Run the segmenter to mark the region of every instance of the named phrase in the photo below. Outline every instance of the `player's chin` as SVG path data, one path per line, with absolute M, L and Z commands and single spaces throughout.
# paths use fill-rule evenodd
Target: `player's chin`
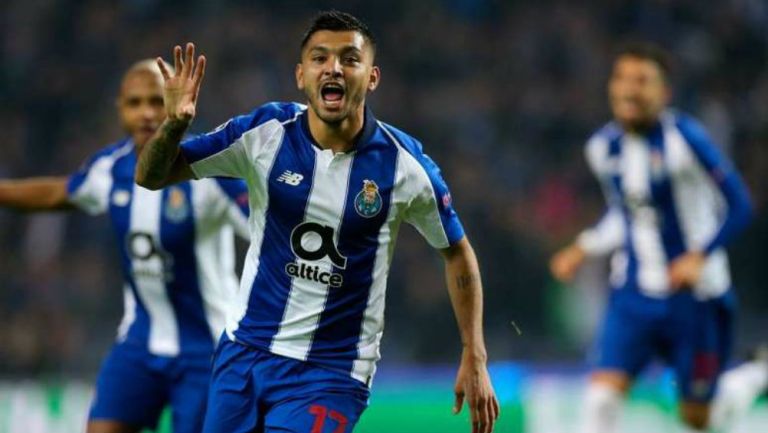
M 333 124 L 342 122 L 347 116 L 348 111 L 340 107 L 335 107 L 329 108 L 322 105 L 316 111 L 320 119 L 324 122 Z

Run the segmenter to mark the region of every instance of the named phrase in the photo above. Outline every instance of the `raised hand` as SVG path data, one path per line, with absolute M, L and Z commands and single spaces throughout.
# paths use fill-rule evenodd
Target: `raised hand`
M 182 60 L 182 48 L 177 45 L 173 51 L 175 72 L 171 74 L 162 58 L 158 57 L 157 62 L 164 79 L 164 103 L 169 121 L 178 122 L 187 125 L 191 122 L 196 113 L 196 104 L 206 65 L 206 58 L 200 54 L 195 63 L 195 45 L 189 41 L 186 45 L 184 56 Z

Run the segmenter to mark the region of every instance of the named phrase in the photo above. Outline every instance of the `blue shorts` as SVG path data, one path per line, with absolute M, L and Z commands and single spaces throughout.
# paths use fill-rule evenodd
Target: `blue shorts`
M 717 380 L 729 361 L 732 346 L 733 322 L 735 299 L 731 291 L 718 298 L 702 301 L 696 300 L 690 291 L 679 292 L 665 299 L 650 298 L 633 290 L 614 290 L 611 295 L 597 344 L 596 369 L 601 370 L 619 370 L 634 378 L 656 357 L 660 357 L 673 368 L 681 397 L 686 401 L 709 402 L 714 394 Z
M 280 356 L 233 342 L 224 336 L 219 344 L 215 358 L 207 412 L 203 433 L 350 433 L 367 405 L 369 390 L 364 384 L 343 373 L 330 370 L 309 363 Z
M 172 412 L 173 433 L 199 433 L 202 427 L 210 379 L 211 363 L 211 354 L 199 355 L 183 355 L 176 357 L 164 357 L 152 355 L 144 348 L 123 343 L 115 345 L 103 364 L 97 380 L 95 394 L 88 420 L 103 420 L 116 421 L 133 426 L 154 429 L 165 406 L 170 404 Z

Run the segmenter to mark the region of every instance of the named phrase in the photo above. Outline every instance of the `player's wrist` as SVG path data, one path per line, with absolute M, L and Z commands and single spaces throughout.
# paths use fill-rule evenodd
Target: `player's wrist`
M 484 347 L 478 345 L 470 346 L 465 345 L 463 349 L 462 358 L 467 361 L 473 364 L 480 364 L 485 365 L 488 359 L 487 352 Z
M 165 138 L 165 141 L 180 143 L 191 123 L 191 119 L 175 118 L 167 117 L 161 127 L 160 136 Z

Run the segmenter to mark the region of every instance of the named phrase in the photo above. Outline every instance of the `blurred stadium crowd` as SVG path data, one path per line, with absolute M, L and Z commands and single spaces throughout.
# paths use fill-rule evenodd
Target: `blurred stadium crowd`
M 170 54 L 171 45 L 192 39 L 210 60 L 194 130 L 201 132 L 266 101 L 298 99 L 293 77 L 301 33 L 313 12 L 330 6 L 357 14 L 370 23 L 379 40 L 378 59 L 384 78 L 371 103 L 378 117 L 420 137 L 449 180 L 454 200 L 480 256 L 486 291 L 486 334 L 492 359 L 581 361 L 586 345 L 563 328 L 556 289 L 546 271 L 548 255 L 601 213 L 602 198 L 582 158 L 582 142 L 609 117 L 604 93 L 612 52 L 621 41 L 643 38 L 657 42 L 675 54 L 675 105 L 699 116 L 738 165 L 750 185 L 757 210 L 756 221 L 732 248 L 732 264 L 743 313 L 739 328 L 740 347 L 766 337 L 768 296 L 764 267 L 768 256 L 767 182 L 768 164 L 768 4 L 762 0 L 659 0 L 570 2 L 563 0 L 519 1 L 503 0 L 347 1 L 324 2 L 123 0 L 116 2 L 61 0 L 2 1 L 0 15 L 0 178 L 72 173 L 90 153 L 122 136 L 114 111 L 114 99 L 122 70 L 138 59 Z M 121 314 L 121 287 L 117 256 L 106 219 L 73 214 L 27 216 L 0 210 L 0 376 L 59 375 L 92 377 L 113 336 Z M 458 357 L 458 338 L 437 255 L 411 230 L 404 230 L 399 241 L 389 288 L 383 359 L 394 362 L 446 362 Z

